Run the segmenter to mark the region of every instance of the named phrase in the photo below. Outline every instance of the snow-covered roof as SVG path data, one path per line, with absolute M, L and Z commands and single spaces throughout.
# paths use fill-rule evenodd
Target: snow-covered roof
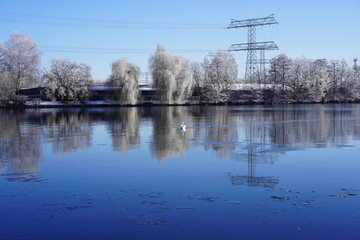
M 145 87 L 140 87 L 139 90 L 142 91 L 155 91 L 156 89 L 155 88 Z
M 95 91 L 104 91 L 118 89 L 121 87 L 106 86 L 90 86 L 89 85 L 88 90 Z
M 89 85 L 88 90 L 93 91 L 102 91 L 113 90 L 120 89 L 120 87 L 112 86 L 90 86 Z M 156 90 L 156 89 L 148 87 L 139 87 L 139 90 L 142 91 L 152 91 Z
M 240 84 L 238 83 L 231 86 L 231 90 L 258 90 L 271 89 L 271 84 Z

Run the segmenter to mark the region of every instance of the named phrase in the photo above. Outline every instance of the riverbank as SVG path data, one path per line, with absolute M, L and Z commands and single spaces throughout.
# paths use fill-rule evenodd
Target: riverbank
M 54 108 L 93 107 L 137 107 L 160 106 L 196 106 L 231 105 L 277 105 L 300 104 L 341 104 L 356 103 L 360 103 L 360 100 L 349 101 L 347 102 L 336 101 L 318 102 L 298 102 L 300 101 L 286 103 L 282 102 L 272 102 L 268 100 L 259 100 L 255 101 L 249 100 L 238 100 L 240 101 L 218 102 L 201 102 L 189 101 L 181 104 L 177 103 L 171 104 L 153 101 L 143 102 L 135 104 L 122 104 L 117 101 L 27 101 L 23 103 L 19 104 L 14 104 L 0 105 L 0 108 Z

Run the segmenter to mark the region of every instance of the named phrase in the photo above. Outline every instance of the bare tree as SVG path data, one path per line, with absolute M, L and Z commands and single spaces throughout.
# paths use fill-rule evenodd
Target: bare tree
M 108 81 L 110 84 L 120 86 L 120 89 L 118 97 L 121 103 L 130 104 L 136 104 L 138 99 L 138 81 L 140 73 L 139 67 L 129 62 L 125 59 L 120 59 L 112 64 L 112 72 Z
M 4 47 L 2 53 L 2 63 L 4 71 L 8 73 L 9 77 L 14 83 L 15 91 L 17 91 L 22 87 L 33 87 L 37 85 L 39 80 L 39 70 L 41 53 L 39 49 L 38 51 L 37 45 L 27 34 L 13 33 L 8 40 L 4 43 Z
M 310 71 L 309 88 L 310 94 L 309 92 L 309 97 L 311 101 L 318 102 L 322 101 L 323 102 L 325 101 L 326 93 L 328 89 L 328 85 L 329 77 L 327 69 L 328 67 L 328 63 L 326 59 L 318 59 L 310 62 Z
M 302 58 L 297 58 L 292 61 L 292 63 L 289 68 L 289 75 L 287 80 L 286 80 L 288 87 L 289 99 L 293 100 L 297 102 L 305 102 L 310 100 L 309 95 L 309 89 L 310 67 L 310 62 L 308 59 Z
M 341 99 L 341 92 L 345 73 L 345 69 L 346 67 L 344 61 L 334 60 L 332 60 L 328 66 L 329 82 L 328 80 L 329 86 L 329 95 L 331 96 L 331 100 L 334 101 L 340 101 Z
M 52 59 L 51 63 L 51 67 L 49 71 L 44 74 L 44 77 L 46 84 L 45 92 L 50 99 L 55 100 L 83 100 L 87 98 L 89 94 L 87 87 L 92 81 L 90 72 L 91 68 L 87 64 L 83 63 L 78 63 L 72 62 L 66 59 Z
M 268 79 L 268 83 L 271 84 L 272 88 L 273 95 L 272 98 L 272 102 L 286 102 L 289 100 L 287 94 L 287 79 L 290 75 L 290 67 L 293 61 L 284 54 L 282 54 L 278 56 L 271 59 Z
M 5 72 L 6 69 L 5 68 L 4 55 L 5 57 L 5 48 L 3 42 L 0 41 L 0 72 Z
M 347 102 L 353 100 L 357 94 L 357 82 L 353 80 L 354 73 L 353 75 L 354 69 L 349 66 L 345 60 L 340 60 L 339 71 L 340 82 L 339 91 L 339 100 L 342 102 Z
M 204 84 L 204 69 L 199 62 L 192 62 L 190 65 L 190 70 L 192 75 L 193 83 L 193 96 L 198 100 L 201 94 L 201 89 L 203 88 Z
M 13 92 L 14 88 L 13 82 L 10 79 L 7 73 L 8 72 L 1 72 L 0 70 L 0 103 L 3 102 L 4 102 L 9 99 L 9 98 Z
M 229 91 L 235 82 L 237 78 L 237 65 L 233 55 L 228 52 L 224 50 L 219 50 L 213 55 L 209 56 L 204 59 L 203 65 L 205 73 L 204 88 L 203 96 L 205 101 L 211 101 L 220 102 L 227 101 L 229 97 Z
M 160 100 L 166 103 L 181 103 L 190 95 L 192 87 L 192 77 L 189 69 L 189 65 L 187 60 L 181 56 L 172 55 L 166 52 L 163 46 L 158 44 L 156 52 L 149 58 L 149 63 L 153 78 L 153 87 L 158 89 L 158 92 Z

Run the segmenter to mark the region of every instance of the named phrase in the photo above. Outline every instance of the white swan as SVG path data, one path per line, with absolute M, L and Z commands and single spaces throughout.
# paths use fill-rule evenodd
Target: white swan
M 186 131 L 186 126 L 183 121 L 180 126 L 180 129 L 182 132 Z

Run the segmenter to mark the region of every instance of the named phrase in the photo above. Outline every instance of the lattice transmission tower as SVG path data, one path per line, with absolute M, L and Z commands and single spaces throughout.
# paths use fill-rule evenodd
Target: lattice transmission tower
M 359 58 L 354 58 L 353 60 L 354 64 L 353 68 L 355 72 L 358 72 L 359 70 L 357 65 L 358 59 Z
M 250 78 L 255 75 L 259 71 L 263 74 L 265 74 L 265 64 L 269 62 L 269 61 L 265 59 L 265 50 L 279 50 L 278 46 L 272 41 L 260 42 L 256 42 L 256 27 L 261 26 L 274 24 L 278 24 L 272 13 L 272 15 L 264 18 L 260 18 L 241 20 L 232 19 L 228 29 L 237 28 L 247 28 L 247 38 L 248 42 L 239 44 L 232 44 L 229 49 L 229 51 L 247 51 L 247 58 L 246 65 L 245 78 Z M 257 51 L 260 51 L 260 59 L 257 58 Z

